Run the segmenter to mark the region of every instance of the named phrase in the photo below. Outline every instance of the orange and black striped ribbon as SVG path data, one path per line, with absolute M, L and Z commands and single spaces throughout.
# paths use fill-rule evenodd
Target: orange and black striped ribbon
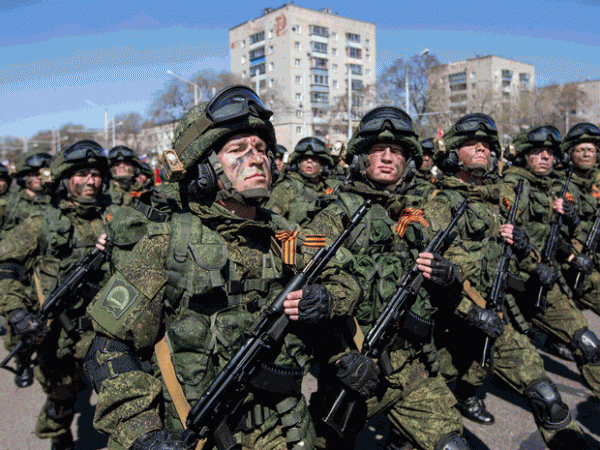
M 282 260 L 284 264 L 291 265 L 295 265 L 296 263 L 297 243 L 300 232 L 296 230 L 297 231 L 284 231 L 276 233 L 276 237 L 282 244 Z M 303 245 L 309 247 L 324 247 L 326 242 L 325 235 L 304 235 Z
M 595 185 L 591 187 L 593 197 L 597 200 L 600 200 L 600 193 L 597 187 Z
M 414 222 L 420 223 L 428 227 L 429 223 L 425 220 L 423 211 L 419 209 L 411 208 L 405 208 L 402 212 L 399 220 L 396 227 L 396 231 L 399 236 L 403 237 L 405 233 L 409 223 Z
M 568 192 L 565 195 L 565 200 L 572 202 L 574 202 L 574 199 L 572 195 Z
M 304 246 L 309 247 L 317 248 L 324 247 L 326 244 L 326 240 L 325 235 L 319 234 L 315 235 L 305 235 Z
M 328 195 L 333 194 L 334 190 L 334 188 L 327 188 L 323 190 L 323 195 Z

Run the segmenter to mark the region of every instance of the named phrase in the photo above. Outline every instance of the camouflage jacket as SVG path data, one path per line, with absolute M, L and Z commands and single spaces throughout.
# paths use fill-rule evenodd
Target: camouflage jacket
M 143 194 L 144 190 L 140 190 L 140 184 L 136 182 L 131 187 L 131 189 L 127 190 L 122 187 L 119 183 L 114 180 L 110 180 L 109 185 L 108 194 L 110 195 L 113 205 L 119 206 L 123 205 L 127 206 L 131 204 L 133 200 Z
M 30 197 L 23 188 L 19 188 L 11 191 L 0 199 L 0 211 L 2 214 L 0 221 L 1 228 L 0 233 L 0 238 L 3 238 L 6 233 L 29 217 L 31 215 L 37 212 L 41 212 L 46 209 L 51 207 L 51 200 L 50 196 L 46 194 L 38 197 Z
M 293 274 L 304 266 L 304 256 L 317 250 L 305 246 L 305 235 L 277 234 L 281 231 L 292 232 L 295 228 L 282 218 L 265 209 L 259 209 L 256 221 L 242 219 L 215 203 L 205 204 L 189 203 L 190 212 L 173 214 L 170 222 L 146 224 L 147 232 L 125 256 L 113 261 L 115 268 L 114 274 L 89 308 L 98 333 L 125 343 L 139 359 L 155 362 L 154 345 L 166 334 L 176 372 L 188 401 L 192 404 L 200 397 L 221 369 L 242 345 L 245 335 L 263 308 L 270 303 Z M 113 379 L 104 380 L 97 404 L 95 425 L 125 447 L 129 447 L 140 435 L 157 428 L 182 429 L 174 407 L 164 395 L 165 389 L 160 372 L 155 365 L 151 373 L 136 371 L 124 373 Z M 292 324 L 280 348 L 273 349 L 273 364 L 302 373 L 310 357 L 304 341 L 307 336 L 305 327 Z M 338 263 L 325 271 L 320 280 L 334 296 L 337 309 L 347 303 L 354 303 L 359 289 L 355 281 L 340 269 L 344 258 L 340 257 Z M 256 394 L 254 402 L 265 402 L 264 395 Z M 109 351 L 101 357 L 108 359 L 115 356 Z M 118 246 L 121 238 L 117 235 L 114 239 Z M 267 401 L 271 401 L 273 394 L 267 394 Z
M 284 180 L 275 187 L 271 193 L 271 196 L 265 207 L 286 218 L 291 222 L 297 223 L 302 226 L 309 222 L 323 206 L 328 198 L 322 198 L 332 193 L 336 186 L 341 183 L 339 180 L 318 178 L 314 180 L 306 178 L 295 172 L 289 172 Z

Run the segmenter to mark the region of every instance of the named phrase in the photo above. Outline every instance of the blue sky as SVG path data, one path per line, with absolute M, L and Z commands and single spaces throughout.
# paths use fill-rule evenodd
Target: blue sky
M 168 69 L 187 78 L 204 69 L 229 70 L 228 29 L 261 15 L 264 7 L 279 7 L 284 3 L 250 2 L 237 3 L 226 0 L 215 2 L 183 1 L 170 3 L 132 0 L 128 2 L 108 0 L 95 4 L 71 1 L 29 0 L 1 0 L 0 5 L 0 137 L 9 136 L 30 137 L 38 131 L 69 123 L 82 124 L 89 128 L 104 128 L 104 111 L 110 116 L 135 111 L 145 115 L 155 95 L 171 81 Z M 427 48 L 444 63 L 487 53 L 535 64 L 538 85 L 600 78 L 600 2 L 589 0 L 506 1 L 496 4 L 481 1 L 443 2 L 439 0 L 423 0 L 419 2 L 399 2 L 391 7 L 390 1 L 370 0 L 365 11 L 365 3 L 352 0 L 321 2 L 296 0 L 295 5 L 316 9 L 329 8 L 340 15 L 374 23 L 377 27 L 377 54 L 379 70 L 396 59 L 409 57 Z

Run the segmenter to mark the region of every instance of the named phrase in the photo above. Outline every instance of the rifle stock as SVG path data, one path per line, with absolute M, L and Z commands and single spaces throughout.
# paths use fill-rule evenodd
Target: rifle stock
M 387 350 L 394 340 L 395 326 L 404 314 L 408 311 L 409 307 L 406 303 L 407 299 L 416 297 L 424 279 L 423 275 L 416 262 L 408 272 L 403 275 L 398 288 L 385 307 L 365 339 L 361 352 L 364 355 L 373 359 L 377 359 L 384 375 L 390 375 L 391 367 Z M 321 422 L 338 436 L 343 437 L 348 429 L 354 413 L 357 409 L 357 404 L 360 400 L 353 397 L 343 386 Z M 467 198 L 453 214 L 453 219 L 445 230 L 439 230 L 423 252 L 438 253 L 463 214 L 468 208 L 469 201 Z
M 238 447 L 226 422 L 227 417 L 234 411 L 247 394 L 249 381 L 260 367 L 260 357 L 262 352 L 273 347 L 284 336 L 289 320 L 284 313 L 283 303 L 289 293 L 300 289 L 309 284 L 319 275 L 354 229 L 362 220 L 372 205 L 372 201 L 367 199 L 351 217 L 348 225 L 329 248 L 320 248 L 301 273 L 295 275 L 276 298 L 262 313 L 247 333 L 247 341 L 225 366 L 189 412 L 185 425 L 186 429 L 183 435 L 184 440 L 189 447 L 193 448 L 212 434 L 216 444 L 220 450 L 228 450 Z
M 597 207 L 595 213 L 596 217 L 588 235 L 581 253 L 591 258 L 595 261 L 600 231 L 600 207 Z M 583 289 L 582 285 L 586 275 L 583 271 L 578 271 L 576 275 L 573 287 L 573 291 L 579 296 L 581 296 Z

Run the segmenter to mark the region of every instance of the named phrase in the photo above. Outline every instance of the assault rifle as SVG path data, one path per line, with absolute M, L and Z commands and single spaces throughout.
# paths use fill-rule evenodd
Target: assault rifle
M 364 341 L 361 353 L 369 358 L 378 359 L 378 363 L 384 375 L 390 375 L 392 369 L 389 354 L 391 345 L 395 342 L 395 338 L 398 331 L 397 326 L 409 310 L 408 299 L 415 298 L 424 280 L 423 274 L 415 263 L 410 270 L 403 275 L 399 283 L 399 287 L 388 302 Z M 322 421 L 327 426 L 336 433 L 339 437 L 343 437 L 347 430 L 359 400 L 354 398 L 346 398 L 350 395 L 344 387 L 340 392 Z M 465 199 L 458 209 L 453 212 L 453 219 L 445 230 L 439 230 L 423 252 L 439 253 L 458 221 L 468 208 L 469 200 Z
M 498 312 L 502 312 L 504 307 L 505 293 L 507 285 L 509 273 L 509 265 L 512 255 L 512 246 L 505 241 L 503 245 L 502 251 L 498 265 L 496 274 L 493 282 L 492 289 L 487 305 L 487 309 L 492 309 Z M 510 210 L 507 223 L 514 225 L 516 220 L 517 210 L 523 190 L 524 179 L 520 178 L 514 189 L 516 195 L 515 200 Z M 494 343 L 490 337 L 486 335 L 481 363 L 482 368 L 489 365 L 490 369 L 492 364 L 491 358 L 493 353 Z
M 595 262 L 600 232 L 600 206 L 596 210 L 596 217 L 588 235 L 583 249 L 581 254 L 590 257 Z M 586 274 L 582 271 L 578 271 L 576 275 L 573 287 L 573 291 L 580 297 L 583 289 L 582 285 Z
M 65 331 L 70 332 L 76 327 L 67 315 L 66 312 L 69 306 L 67 303 L 70 294 L 76 291 L 82 284 L 84 278 L 89 271 L 98 269 L 102 264 L 107 256 L 107 253 L 95 248 L 83 258 L 63 283 L 52 291 L 48 297 L 43 303 L 37 316 L 37 320 L 41 323 L 45 323 L 55 317 L 57 317 Z M 0 368 L 10 371 L 18 375 L 22 374 L 25 370 L 32 362 L 32 356 L 36 349 L 35 346 L 30 346 L 21 340 L 16 347 L 12 350 L 0 364 Z M 18 354 L 21 354 L 20 364 L 13 367 L 8 365 L 11 359 Z
M 541 258 L 541 263 L 557 266 L 555 259 L 560 240 L 560 230 L 563 224 L 563 217 L 561 213 L 556 212 L 551 227 L 550 232 L 544 247 Z M 535 306 L 542 311 L 546 311 L 546 287 L 542 285 L 539 290 Z M 573 173 L 573 165 L 569 165 L 565 182 L 559 194 L 559 198 L 564 199 L 567 193 L 569 184 Z
M 263 362 L 262 355 L 275 346 L 284 336 L 290 318 L 284 314 L 283 303 L 289 293 L 301 289 L 312 282 L 323 270 L 352 232 L 365 216 L 372 205 L 372 201 L 367 199 L 351 217 L 347 226 L 329 248 L 320 248 L 303 270 L 295 275 L 276 298 L 262 313 L 247 333 L 247 340 L 242 347 L 225 366 L 189 412 L 186 422 L 186 429 L 182 436 L 189 448 L 201 449 L 212 432 L 216 444 L 220 450 L 229 450 L 237 447 L 226 420 L 229 414 L 233 413 L 247 395 L 250 382 L 259 371 Z

